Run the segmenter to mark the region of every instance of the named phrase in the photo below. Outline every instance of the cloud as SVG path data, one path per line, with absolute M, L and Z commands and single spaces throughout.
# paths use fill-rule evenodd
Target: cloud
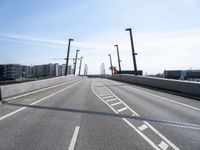
M 174 32 L 152 33 L 133 33 L 134 40 L 135 50 L 138 54 L 137 59 L 138 64 L 138 68 L 144 70 L 144 72 L 153 73 L 161 72 L 165 69 L 186 69 L 192 67 L 196 69 L 200 68 L 198 63 L 200 52 L 200 29 L 191 29 L 189 30 L 185 30 Z M 99 72 L 99 68 L 103 61 L 106 65 L 107 70 L 109 66 L 109 62 L 107 54 L 112 53 L 113 63 L 117 67 L 117 60 L 116 49 L 113 44 L 119 44 L 120 55 L 122 62 L 122 69 L 132 69 L 133 67 L 132 56 L 129 35 L 126 31 L 108 31 L 106 32 L 96 33 L 87 37 L 87 40 L 83 41 L 78 41 L 76 40 L 72 42 L 73 49 L 76 48 L 81 50 L 81 53 L 84 57 L 84 61 L 88 64 L 90 73 Z M 7 40 L 11 42 L 21 42 L 35 44 L 40 44 L 55 45 L 63 47 L 67 47 L 68 41 L 66 40 L 61 40 L 38 38 L 34 38 L 27 36 L 16 35 L 0 35 L 0 40 Z
M 62 40 L 49 39 L 39 38 L 31 37 L 27 36 L 15 35 L 0 35 L 0 41 L 18 42 L 23 43 L 30 44 L 28 43 L 35 44 L 40 44 L 51 45 L 64 46 L 68 45 L 68 41 Z M 102 44 L 91 42 L 77 41 L 73 41 L 72 45 L 78 48 L 91 49 L 96 49 L 96 50 L 104 48 L 108 45 L 105 44 L 103 47 Z

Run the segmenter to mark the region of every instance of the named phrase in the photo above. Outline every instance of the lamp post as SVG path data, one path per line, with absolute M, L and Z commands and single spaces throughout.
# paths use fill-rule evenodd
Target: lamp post
M 118 60 L 119 70 L 120 75 L 121 73 L 121 66 L 120 62 L 121 62 L 120 58 L 119 53 L 118 45 L 113 45 L 116 47 L 117 51 Z
M 83 57 L 81 57 L 80 60 L 79 73 L 79 77 L 81 72 L 82 61 Z
M 78 52 L 81 50 L 76 50 L 76 53 L 74 66 L 74 76 L 76 71 L 76 66 L 77 62 Z
M 70 51 L 70 45 L 72 40 L 73 42 L 73 39 L 69 39 L 68 46 L 67 56 L 66 61 L 65 74 L 65 76 L 67 76 L 68 68 L 69 55 Z
M 137 53 L 135 53 L 134 48 L 133 40 L 132 33 L 132 29 L 130 28 L 128 28 L 124 30 L 131 32 L 130 33 L 130 37 L 131 45 L 132 49 L 133 61 L 134 66 L 135 76 L 137 75 L 137 68 L 136 59 L 135 55 L 137 55 Z
M 112 61 L 111 54 L 108 54 L 108 55 L 110 59 L 111 71 L 111 75 L 113 76 L 112 63 Z

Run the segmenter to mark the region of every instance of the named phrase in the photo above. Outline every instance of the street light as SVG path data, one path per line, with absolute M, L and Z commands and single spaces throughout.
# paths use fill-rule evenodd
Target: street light
M 121 62 L 120 58 L 119 53 L 118 45 L 114 45 L 117 49 L 118 60 L 119 70 L 120 75 L 121 73 L 121 66 L 120 62 Z
M 133 60 L 134 65 L 135 77 L 137 74 L 137 68 L 136 59 L 135 55 L 137 55 L 134 50 L 134 47 L 132 33 L 132 29 L 130 28 L 128 28 L 124 30 L 131 32 L 130 33 L 130 38 L 132 50 Z
M 83 57 L 81 57 L 80 60 L 79 73 L 79 77 L 81 72 L 82 61 Z
M 78 52 L 81 50 L 76 50 L 76 53 L 74 66 L 74 76 L 76 71 L 76 66 L 77 62 Z
M 113 77 L 112 65 L 112 61 L 111 54 L 108 54 L 108 55 L 110 59 L 111 70 L 111 74 Z
M 65 72 L 65 76 L 67 76 L 68 68 L 69 55 L 70 51 L 70 45 L 72 40 L 73 42 L 73 39 L 69 39 L 68 46 L 67 56 L 66 61 L 66 65 Z

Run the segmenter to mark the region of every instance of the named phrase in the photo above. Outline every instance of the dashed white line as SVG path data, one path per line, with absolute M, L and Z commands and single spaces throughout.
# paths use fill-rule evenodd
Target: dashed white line
M 111 106 L 115 106 L 119 104 L 121 104 L 121 102 L 117 102 L 112 104 L 111 105 Z
M 138 127 L 139 130 L 142 131 L 148 128 L 144 123 L 142 126 Z
M 168 150 L 166 149 L 170 146 L 163 141 L 161 141 L 161 143 L 157 145 L 163 150 Z
M 75 129 L 74 133 L 71 140 L 70 144 L 68 148 L 68 150 L 74 150 L 75 148 L 76 142 L 77 140 L 80 127 L 81 126 L 77 126 Z
M 119 112 L 120 112 L 124 111 L 128 109 L 127 107 L 123 107 L 123 108 L 116 110 Z

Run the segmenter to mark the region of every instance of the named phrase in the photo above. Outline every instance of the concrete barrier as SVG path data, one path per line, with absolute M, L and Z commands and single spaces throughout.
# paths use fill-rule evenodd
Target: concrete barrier
M 14 96 L 25 93 L 33 91 L 44 88 L 58 84 L 60 84 L 69 81 L 80 79 L 82 77 L 70 75 L 66 77 L 64 76 L 58 77 L 47 79 L 35 81 L 23 83 L 14 84 L 8 85 L 0 86 L 0 98 L 1 100 L 6 98 Z
M 153 87 L 157 88 L 162 89 L 168 90 L 185 94 L 188 94 L 194 96 L 200 96 L 200 83 L 196 82 L 187 81 L 179 80 L 168 79 L 152 77 L 137 76 L 129 75 L 115 75 L 111 77 L 108 78 L 115 80 L 130 83 L 136 84 Z

